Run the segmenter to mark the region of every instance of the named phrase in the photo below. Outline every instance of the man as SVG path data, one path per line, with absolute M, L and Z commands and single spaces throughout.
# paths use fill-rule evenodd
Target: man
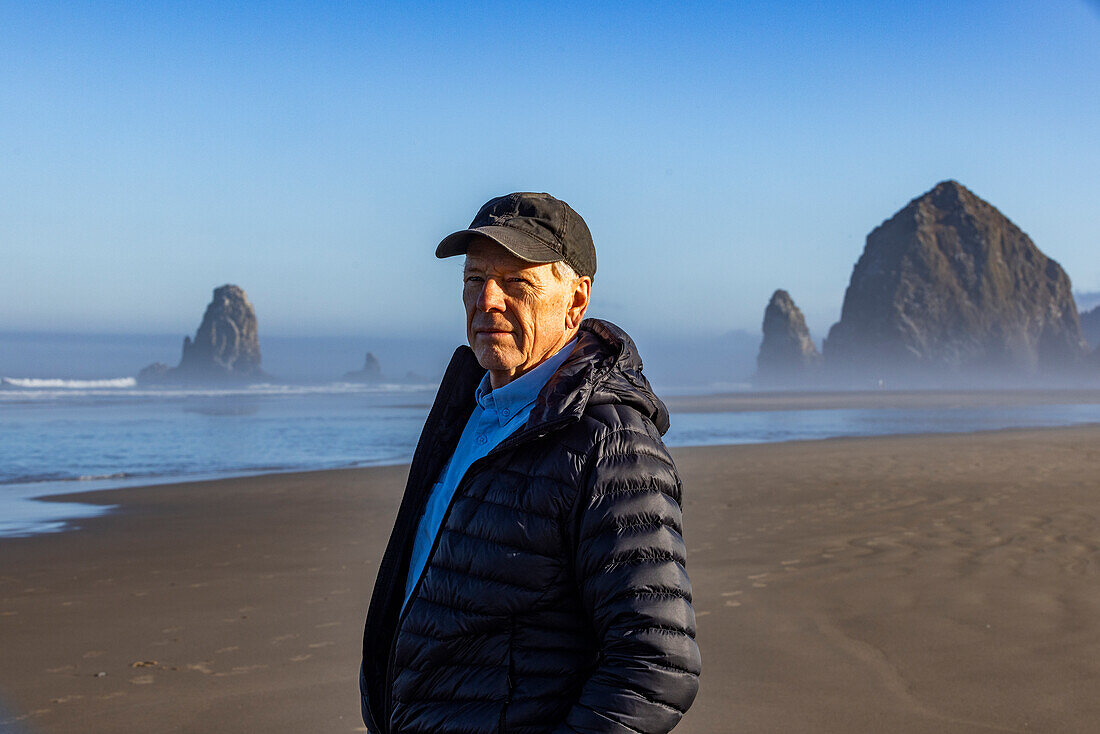
M 597 264 L 588 226 L 567 204 L 546 194 L 517 193 L 488 201 L 468 228 L 443 239 L 436 257 L 465 256 L 463 296 L 469 345 L 454 352 L 418 444 L 396 523 L 381 565 L 367 617 L 360 681 L 364 722 L 375 734 L 668 732 L 695 698 L 700 664 L 681 527 L 681 481 L 660 437 L 668 429 L 668 413 L 641 373 L 642 364 L 628 335 L 610 323 L 584 317 Z

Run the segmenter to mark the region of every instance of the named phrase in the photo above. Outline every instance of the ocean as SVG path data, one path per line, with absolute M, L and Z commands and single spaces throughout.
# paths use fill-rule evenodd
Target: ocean
M 38 496 L 86 490 L 261 473 L 405 463 L 410 459 L 436 388 L 435 382 L 364 384 L 337 381 L 293 384 L 263 384 L 226 388 L 154 388 L 139 386 L 133 378 L 79 379 L 0 377 L 0 536 L 21 536 L 78 528 L 81 520 L 112 509 L 77 503 L 37 501 Z M 964 432 L 1019 427 L 1058 426 L 1100 422 L 1100 404 L 970 408 L 898 409 L 832 409 L 713 413 L 674 413 L 666 442 L 672 446 L 758 443 L 908 433 Z M 672 392 L 706 392 L 700 387 Z

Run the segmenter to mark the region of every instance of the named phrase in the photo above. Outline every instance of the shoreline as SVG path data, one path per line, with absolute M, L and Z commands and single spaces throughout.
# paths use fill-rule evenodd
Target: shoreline
M 712 392 L 703 394 L 670 394 L 665 401 L 672 413 L 673 429 L 665 438 L 669 446 L 724 445 L 824 438 L 831 436 L 888 435 L 899 433 L 936 433 L 935 421 L 955 432 L 995 429 L 1013 419 L 1018 427 L 1042 427 L 1100 421 L 1100 389 L 1032 389 L 1026 390 L 946 391 L 922 390 Z M 355 467 L 400 465 L 411 459 L 416 433 L 410 433 L 403 451 L 394 449 L 379 457 L 368 451 L 359 455 L 372 457 L 364 460 L 346 453 L 312 462 L 303 456 L 296 461 L 270 456 L 240 458 L 240 469 L 227 462 L 225 467 L 180 466 L 195 473 L 154 474 L 155 457 L 143 457 L 144 464 L 131 466 L 86 465 L 37 466 L 27 469 L 22 481 L 0 484 L 0 502 L 7 491 L 13 499 L 29 499 L 83 491 L 180 482 Z M 916 430 L 904 430 L 907 416 L 899 416 L 892 426 L 878 420 L 873 411 L 911 411 Z M 1020 416 L 1004 418 L 1003 410 L 1019 409 Z M 783 418 L 797 413 L 805 416 L 796 420 Z M 727 422 L 718 417 L 723 414 L 731 416 Z
M 976 391 L 954 390 L 899 390 L 807 391 L 788 390 L 692 394 L 673 394 L 664 400 L 671 413 L 674 424 L 677 415 L 729 413 L 854 410 L 921 410 L 1002 408 L 1048 406 L 1100 405 L 1100 389 L 1050 389 L 1036 388 L 1024 390 L 993 389 Z M 411 452 L 408 457 L 384 459 L 368 463 L 235 471 L 189 475 L 124 477 L 120 478 L 63 479 L 2 485 L 27 491 L 26 498 L 36 500 L 85 492 L 250 477 L 403 465 L 411 461 Z M 910 433 L 874 433 L 806 439 L 798 438 L 773 441 L 685 444 L 673 444 L 677 447 L 755 445 L 841 438 L 899 435 L 935 435 L 941 433 L 965 434 L 990 430 L 1012 430 L 1017 427 L 1003 429 L 984 429 L 953 431 L 917 431 Z M 43 493 L 30 494 L 36 484 L 45 485 Z M 1047 428 L 1052 426 L 1018 426 L 1022 430 Z M 1089 423 L 1067 423 L 1066 426 L 1085 425 Z
M 177 477 L 164 477 L 162 481 L 147 481 L 143 478 L 135 478 L 132 484 L 128 483 L 120 486 L 76 488 L 72 491 L 49 492 L 27 498 L 34 501 L 64 503 L 93 504 L 111 506 L 112 502 L 91 502 L 86 498 L 118 492 L 125 492 L 156 488 L 169 488 L 184 485 L 199 485 L 227 481 L 273 477 L 306 477 L 331 473 L 364 471 L 373 469 L 394 468 L 408 469 L 411 458 L 407 460 L 391 461 L 361 465 L 294 469 Z M 811 445 L 838 442 L 896 438 L 905 439 L 928 437 L 973 436 L 1100 428 L 1100 421 L 1067 425 L 1049 426 L 1024 426 L 989 429 L 954 431 L 935 431 L 803 438 L 775 441 L 686 445 L 669 447 L 671 452 L 742 447 Z M 76 485 L 84 480 L 68 480 Z M 43 484 L 61 484 L 66 482 L 58 481 Z M 95 482 L 111 480 L 87 480 Z M 7 536 L 0 535 L 0 541 Z

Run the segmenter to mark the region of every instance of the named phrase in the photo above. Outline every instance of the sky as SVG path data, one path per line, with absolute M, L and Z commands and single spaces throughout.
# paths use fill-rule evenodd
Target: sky
M 818 341 L 839 317 L 845 287 L 869 231 L 941 180 L 954 178 L 1000 209 L 1067 270 L 1077 291 L 1100 292 L 1100 4 L 1080 1 L 616 3 L 0 2 L 0 331 L 193 334 L 214 287 L 233 282 L 246 290 L 258 313 L 261 335 L 463 336 L 459 261 L 433 258 L 438 239 L 465 226 L 486 199 L 515 190 L 547 191 L 569 202 L 591 226 L 600 260 L 589 314 L 607 318 L 636 333 L 706 338 L 740 329 L 758 332 L 766 302 L 777 287 L 790 291 Z

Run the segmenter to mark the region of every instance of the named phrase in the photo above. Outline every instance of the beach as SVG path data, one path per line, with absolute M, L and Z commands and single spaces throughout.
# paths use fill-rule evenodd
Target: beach
M 898 733 L 1093 732 L 1100 712 L 1100 426 L 960 434 L 916 435 L 673 449 L 684 483 L 685 531 L 704 668 L 699 697 L 676 732 L 893 732 Z M 66 495 L 65 500 L 119 506 L 114 512 L 81 521 L 77 531 L 0 540 L 0 705 L 8 711 L 7 726 L 17 732 L 362 732 L 357 687 L 362 625 L 377 566 L 394 518 L 408 467 L 392 466 L 268 475 Z

